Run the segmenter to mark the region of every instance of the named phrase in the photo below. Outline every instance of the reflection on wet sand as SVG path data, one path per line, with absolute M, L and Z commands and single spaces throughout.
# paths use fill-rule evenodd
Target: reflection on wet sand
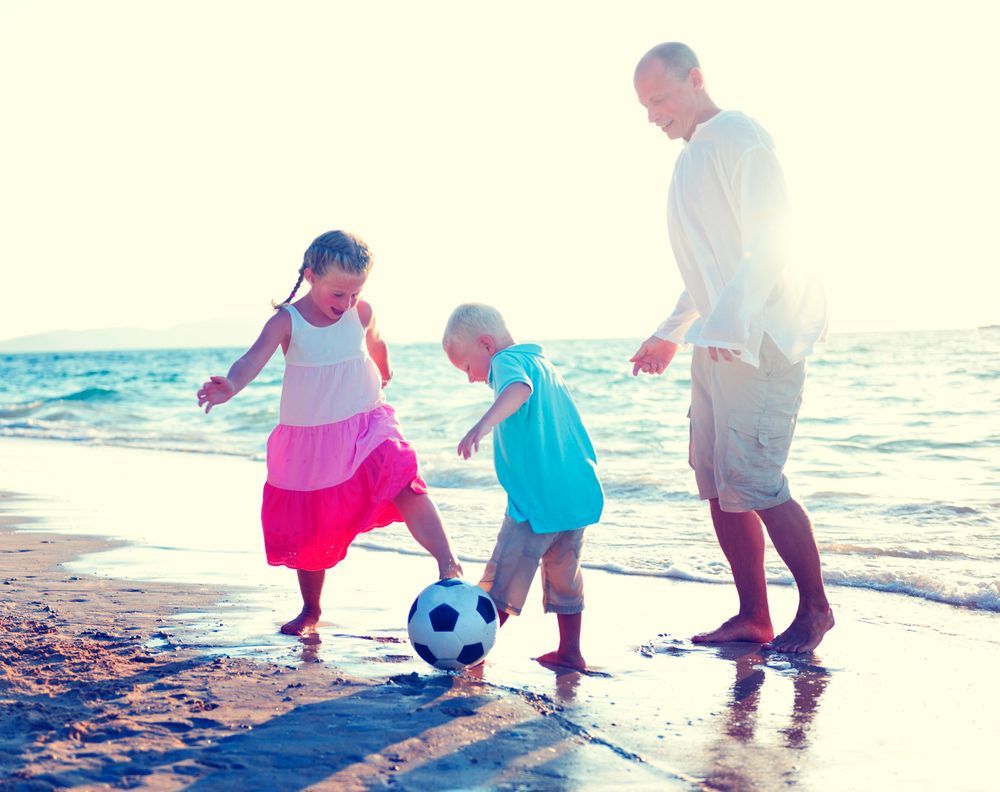
M 809 747 L 808 734 L 822 695 L 830 682 L 830 672 L 818 665 L 763 650 L 757 645 L 729 644 L 713 648 L 719 657 L 733 662 L 735 675 L 726 710 L 721 715 L 721 728 L 716 732 L 717 740 L 709 749 L 706 782 L 714 788 L 748 790 L 771 787 L 777 783 L 792 783 L 801 764 L 801 753 Z M 761 724 L 774 724 L 774 712 L 761 717 L 759 710 L 764 685 L 767 677 L 792 680 L 793 700 L 786 727 L 771 728 L 760 734 Z M 773 738 L 776 734 L 784 737 L 779 744 Z

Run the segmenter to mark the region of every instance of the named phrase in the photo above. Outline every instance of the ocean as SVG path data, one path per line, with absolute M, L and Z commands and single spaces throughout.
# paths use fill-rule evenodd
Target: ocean
M 809 362 L 805 396 L 787 469 L 794 495 L 812 514 L 828 585 L 856 587 L 997 613 L 1000 605 L 1000 328 L 943 332 L 835 334 Z M 730 584 L 731 579 L 687 463 L 689 353 L 680 353 L 665 376 L 633 378 L 627 360 L 639 343 L 637 339 L 554 340 L 542 344 L 571 389 L 593 438 L 606 495 L 604 519 L 589 531 L 584 565 L 618 574 Z M 265 439 L 276 421 L 283 363 L 279 352 L 247 390 L 207 415 L 199 411 L 194 392 L 210 374 L 224 374 L 241 348 L 18 354 L 0 355 L 0 436 L 149 449 L 160 453 L 228 455 L 256 461 L 263 482 Z M 488 387 L 469 384 L 447 361 L 438 344 L 398 344 L 391 347 L 395 376 L 387 391 L 462 559 L 486 561 L 502 518 L 504 497 L 494 476 L 489 438 L 470 461 L 456 456 L 457 442 L 492 401 Z M 395 553 L 423 552 L 397 533 L 375 531 L 359 538 L 360 545 Z M 768 550 L 767 569 L 771 583 L 791 585 L 791 578 L 772 548 Z M 237 525 L 230 530 L 256 532 L 260 526 Z

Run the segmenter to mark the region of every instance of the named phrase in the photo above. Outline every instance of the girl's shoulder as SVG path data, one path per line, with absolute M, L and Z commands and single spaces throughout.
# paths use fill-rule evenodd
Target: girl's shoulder
M 356 305 L 359 319 L 363 327 L 367 329 L 371 323 L 373 315 L 373 309 L 369 302 L 359 300 Z
M 265 323 L 263 332 L 267 334 L 275 334 L 281 337 L 286 337 L 290 335 L 292 319 L 287 305 L 279 305 L 272 315 Z

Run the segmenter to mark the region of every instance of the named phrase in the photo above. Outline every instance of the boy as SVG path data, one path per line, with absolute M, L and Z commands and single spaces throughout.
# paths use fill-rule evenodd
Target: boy
M 583 608 L 583 584 L 580 560 L 586 526 L 598 522 L 604 506 L 603 492 L 596 471 L 596 454 L 565 383 L 537 344 L 515 344 L 498 310 L 484 304 L 466 303 L 455 309 L 448 322 L 442 343 L 449 360 L 473 382 L 487 382 L 496 394 L 494 403 L 458 444 L 458 454 L 468 460 L 486 434 L 493 430 L 495 467 L 499 482 L 508 495 L 505 518 L 480 586 L 489 592 L 499 611 L 501 626 L 510 615 L 520 614 L 537 568 L 541 563 L 544 611 L 558 614 L 559 648 L 536 659 L 541 663 L 583 670 L 587 667 L 580 648 L 581 615 Z

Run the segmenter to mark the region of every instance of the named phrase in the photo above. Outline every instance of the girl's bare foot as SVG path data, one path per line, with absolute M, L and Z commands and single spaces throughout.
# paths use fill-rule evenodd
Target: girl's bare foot
M 304 608 L 297 617 L 283 625 L 280 629 L 280 633 L 291 635 L 301 635 L 314 630 L 319 620 L 320 612 Z
M 760 621 L 738 615 L 728 620 L 715 630 L 695 635 L 691 640 L 695 643 L 720 643 L 741 641 L 742 642 L 765 643 L 771 640 L 774 636 L 773 627 L 769 621 Z
M 443 562 L 439 562 L 439 579 L 462 578 L 464 574 L 461 565 L 458 560 L 453 557 Z
M 582 671 L 586 670 L 586 662 L 581 653 L 565 654 L 557 650 L 535 658 L 540 664 L 548 666 L 561 667 L 578 671 Z

